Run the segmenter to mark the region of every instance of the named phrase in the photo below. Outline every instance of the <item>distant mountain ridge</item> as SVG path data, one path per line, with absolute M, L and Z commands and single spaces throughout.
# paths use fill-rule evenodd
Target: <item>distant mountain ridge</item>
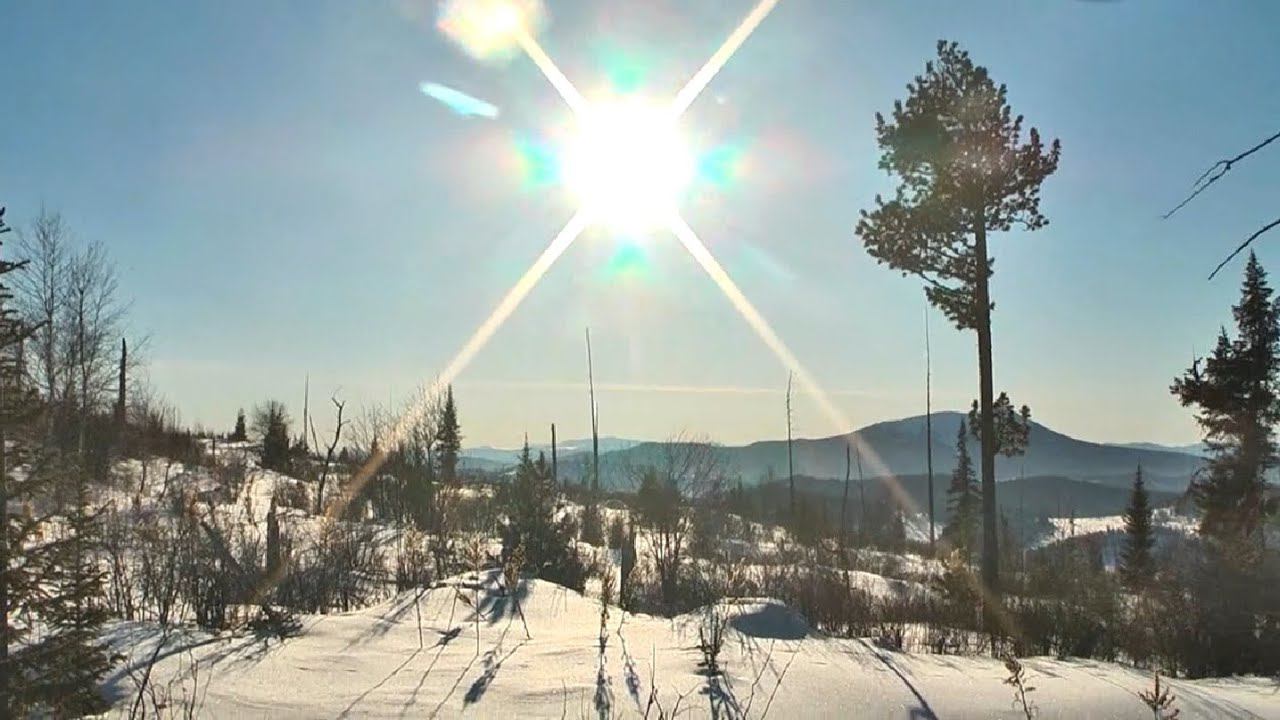
M 487 463 L 512 464 L 518 461 L 522 448 L 498 448 L 490 446 L 478 446 L 463 449 L 461 453 L 464 460 L 477 460 Z M 580 453 L 591 453 L 592 443 L 590 438 L 557 440 L 557 456 L 567 457 Z M 601 454 L 615 451 L 628 449 L 642 443 L 643 441 L 607 436 L 599 438 L 599 446 Z M 535 455 L 540 452 L 550 454 L 550 443 L 530 443 L 530 451 Z
M 1059 477 L 1126 488 L 1140 465 L 1150 488 L 1182 493 L 1204 459 L 1191 453 L 1143 445 L 1116 445 L 1078 440 L 1033 421 L 1028 450 L 1024 456 L 1011 458 L 997 457 L 997 480 L 1037 476 Z M 867 478 L 926 474 L 925 419 L 922 415 L 875 423 L 847 435 L 794 440 L 793 447 L 795 474 L 816 478 L 843 479 L 845 470 L 845 446 L 850 436 L 856 436 L 867 450 L 862 457 L 863 475 Z M 749 485 L 787 476 L 787 456 L 785 440 L 765 440 L 739 446 L 721 446 L 716 449 L 727 473 Z M 601 479 L 603 486 L 624 489 L 631 486 L 635 468 L 656 464 L 662 459 L 663 443 L 610 438 L 601 438 Z M 949 475 L 954 467 L 956 434 L 964 412 L 947 411 L 932 413 L 934 475 Z M 589 452 L 590 440 L 576 440 L 560 444 L 560 475 L 567 480 L 577 479 L 583 473 L 584 452 Z M 483 458 L 489 462 L 514 461 L 519 451 L 481 448 L 464 450 L 464 456 Z M 967 445 L 976 462 L 977 442 L 970 437 Z M 547 445 L 532 446 L 546 451 Z
M 1147 442 L 1131 442 L 1127 443 L 1107 443 L 1111 446 L 1167 452 L 1183 453 L 1201 457 L 1208 457 L 1208 448 L 1203 442 L 1181 445 L 1169 445 Z

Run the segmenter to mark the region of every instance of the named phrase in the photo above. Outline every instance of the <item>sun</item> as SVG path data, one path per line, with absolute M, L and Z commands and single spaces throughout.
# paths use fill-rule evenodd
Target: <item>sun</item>
M 589 105 L 578 117 L 576 133 L 566 147 L 563 158 L 563 175 L 567 186 L 576 195 L 585 211 L 596 221 L 622 231 L 643 232 L 668 225 L 695 174 L 695 161 L 670 112 L 637 99 Z

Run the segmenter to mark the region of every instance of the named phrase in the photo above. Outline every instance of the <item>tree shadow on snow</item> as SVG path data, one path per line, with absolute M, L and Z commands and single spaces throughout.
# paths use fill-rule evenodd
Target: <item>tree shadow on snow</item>
M 523 639 L 499 660 L 494 663 L 493 659 L 501 651 L 506 637 L 512 625 L 509 621 L 494 644 L 484 655 L 485 670 L 469 690 L 464 700 L 464 705 L 479 699 L 490 686 L 500 665 L 528 641 Z M 432 718 L 437 716 L 468 674 L 480 655 L 478 654 L 471 658 L 455 680 L 453 684 L 428 716 Z M 417 689 L 406 702 L 404 708 L 405 712 L 416 701 Z M 425 672 L 417 687 L 421 688 L 426 676 Z M 474 695 L 474 700 L 467 699 Z M 442 645 L 440 652 L 444 649 Z
M 388 608 L 386 613 L 379 617 L 365 630 L 346 644 L 343 648 L 343 652 L 349 651 L 355 647 L 369 642 L 385 635 L 408 614 L 415 609 L 422 597 L 422 593 L 416 593 L 412 596 L 406 596 L 400 601 Z
M 422 651 L 421 649 L 415 649 L 408 657 L 376 683 L 356 697 L 337 717 L 340 720 L 349 716 L 352 710 L 366 698 L 384 685 L 414 660 Z
M 114 669 L 104 678 L 101 693 L 106 700 L 114 705 L 120 701 L 135 694 L 136 688 L 126 689 L 124 685 L 126 680 L 130 680 L 132 674 L 144 671 L 148 665 L 157 665 L 172 656 L 221 642 L 228 642 L 229 638 L 222 636 L 213 636 L 197 640 L 173 636 L 164 641 L 163 648 L 153 656 L 151 652 L 141 654 L 136 659 L 132 657 Z
M 890 671 L 899 678 L 904 685 L 912 694 L 918 703 L 918 707 L 910 708 L 910 716 L 913 720 L 918 717 L 927 720 L 938 720 L 936 715 L 927 701 L 917 688 L 889 657 L 863 639 L 857 640 L 863 646 Z
M 743 635 L 755 638 L 785 640 L 800 640 L 809 636 L 809 628 L 806 622 L 796 613 L 786 606 L 769 603 L 757 607 L 747 612 L 735 613 L 728 621 L 729 626 Z
M 733 690 L 732 684 L 727 675 L 704 668 L 699 670 L 699 674 L 706 676 L 706 685 L 700 693 L 708 698 L 710 718 L 738 718 L 743 717 L 743 711 L 740 703 Z
M 514 617 L 518 614 L 529 594 L 528 582 L 523 578 L 517 582 L 515 589 L 501 589 L 496 585 L 487 588 L 477 607 L 473 611 L 484 618 L 490 626 L 495 625 L 502 619 Z M 475 618 L 474 614 L 469 620 L 474 622 Z
M 619 639 L 620 649 L 622 655 L 624 680 L 627 690 L 638 710 L 643 711 L 640 696 L 641 680 L 630 652 L 620 624 L 616 632 Z
M 518 651 L 527 641 L 523 640 L 499 659 L 496 654 L 500 651 L 500 646 L 496 646 L 485 653 L 482 663 L 483 671 L 480 677 L 475 680 L 464 697 L 464 705 L 472 704 L 479 701 L 492 683 L 503 663 Z

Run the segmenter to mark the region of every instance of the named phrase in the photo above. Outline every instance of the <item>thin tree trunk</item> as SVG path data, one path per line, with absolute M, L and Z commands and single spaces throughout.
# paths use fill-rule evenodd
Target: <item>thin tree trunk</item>
M 980 382 L 980 440 L 983 525 L 982 578 L 987 590 L 994 596 L 999 590 L 998 527 L 995 472 L 995 433 L 994 428 L 992 350 L 987 241 L 984 216 L 980 211 L 975 229 L 976 273 L 976 311 Z
M 594 393 L 593 367 L 589 328 L 586 328 L 586 341 L 588 361 L 589 385 L 589 395 L 591 407 L 592 442 L 592 459 L 593 463 L 591 489 L 594 494 L 599 488 L 599 462 L 598 439 L 598 416 Z
M 851 472 L 851 450 L 849 442 L 846 442 L 846 468 L 840 518 L 840 559 L 842 566 L 846 564 L 847 530 L 847 510 Z
M 865 545 L 867 540 L 866 526 L 867 520 L 867 512 L 865 494 L 865 480 L 862 467 L 860 451 L 860 446 L 855 451 L 859 481 L 860 497 L 860 516 L 859 534 L 862 539 L 862 544 Z
M 553 485 L 558 485 L 558 469 L 557 442 L 556 427 L 554 423 L 551 424 L 551 452 L 552 474 Z
M 932 443 L 931 408 L 931 359 L 928 320 L 928 304 L 926 300 L 925 310 L 926 378 L 926 411 L 925 424 L 928 485 L 929 535 L 930 554 L 934 554 L 935 546 L 935 503 Z
M 794 528 L 796 520 L 796 498 L 792 443 L 792 412 L 791 407 L 792 385 L 792 373 L 789 373 L 786 394 L 787 455 L 788 463 L 789 493 L 789 513 L 788 524 Z
M 304 452 L 308 450 L 307 433 L 309 426 L 309 372 L 304 377 L 304 400 L 302 424 L 302 445 Z

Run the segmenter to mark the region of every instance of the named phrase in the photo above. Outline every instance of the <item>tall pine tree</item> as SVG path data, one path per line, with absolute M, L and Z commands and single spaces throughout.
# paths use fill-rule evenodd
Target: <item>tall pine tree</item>
M 956 464 L 948 491 L 949 521 L 943 532 L 944 539 L 961 552 L 966 562 L 971 562 L 976 541 L 980 517 L 979 513 L 981 497 L 967 445 L 967 435 L 965 422 L 961 418 L 956 441 Z
M 995 466 L 997 438 L 995 432 L 990 281 L 994 265 L 988 249 L 988 233 L 1008 231 L 1016 225 L 1028 230 L 1043 228 L 1048 222 L 1039 209 L 1039 190 L 1043 180 L 1056 171 L 1061 149 L 1056 139 L 1047 149 L 1034 127 L 1023 140 L 1023 117 L 1012 115 L 1005 86 L 999 85 L 954 42 L 939 41 L 937 60 L 926 63 L 925 72 L 908 85 L 908 99 L 896 102 L 889 120 L 877 113 L 877 139 L 883 154 L 878 165 L 900 179 L 895 195 L 887 201 L 877 196 L 874 209 L 862 213 L 856 231 L 870 254 L 883 264 L 925 280 L 928 299 L 962 330 L 974 330 L 977 336 L 980 391 L 979 403 L 983 529 L 982 577 L 989 590 L 998 591 L 999 567 Z
M 449 486 L 455 485 L 458 479 L 457 472 L 458 460 L 461 447 L 461 436 L 454 397 L 451 384 L 447 389 L 445 401 L 441 414 L 435 440 L 435 458 L 437 465 L 439 478 L 442 483 Z
M 1152 552 L 1154 543 L 1152 512 L 1140 465 L 1135 474 L 1130 500 L 1124 515 L 1125 535 L 1119 566 L 1120 574 L 1127 586 L 1135 591 L 1149 586 L 1154 572 Z
M 1246 267 L 1241 299 L 1232 309 L 1237 331 L 1234 341 L 1223 328 L 1212 353 L 1202 360 L 1197 359 L 1186 373 L 1175 380 L 1171 389 L 1184 406 L 1197 407 L 1196 419 L 1202 429 L 1210 457 L 1203 471 L 1190 488 L 1202 513 L 1200 533 L 1227 547 L 1240 559 L 1259 560 L 1263 546 L 1264 518 L 1275 509 L 1267 504 L 1266 472 L 1276 465 L 1277 455 L 1274 428 L 1280 417 L 1280 308 L 1272 297 L 1265 271 L 1252 252 Z

